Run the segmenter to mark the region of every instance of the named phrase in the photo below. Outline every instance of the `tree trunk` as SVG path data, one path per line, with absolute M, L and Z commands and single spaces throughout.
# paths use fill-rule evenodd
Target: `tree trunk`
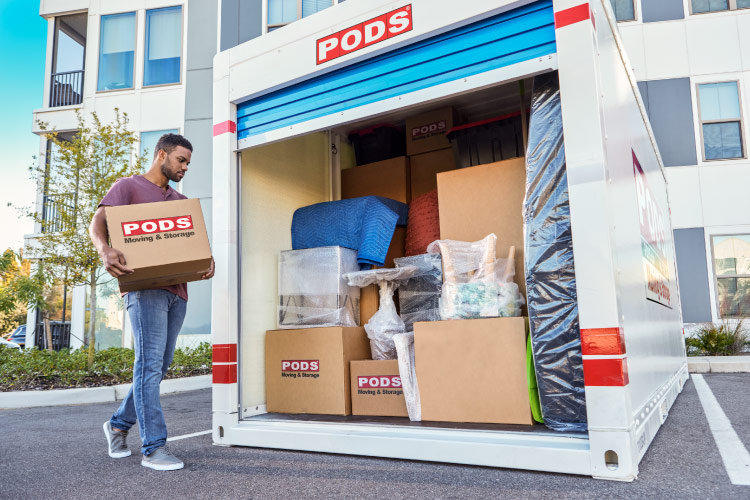
M 47 348 L 48 351 L 53 351 L 52 339 L 52 335 L 51 328 L 49 320 L 49 315 L 46 311 L 43 315 L 43 321 L 45 329 Z
M 89 370 L 93 367 L 96 345 L 96 336 L 95 332 L 96 324 L 96 285 L 97 287 L 96 278 L 96 271 L 92 271 L 91 275 L 90 296 L 89 334 L 87 339 L 89 339 L 87 365 Z

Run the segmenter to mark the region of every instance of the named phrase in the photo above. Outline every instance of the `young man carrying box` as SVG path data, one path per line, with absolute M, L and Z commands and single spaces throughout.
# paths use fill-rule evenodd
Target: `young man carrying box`
M 111 419 L 104 423 L 104 431 L 107 438 L 109 455 L 113 458 L 123 458 L 132 454 L 126 445 L 127 433 L 137 420 L 142 441 L 142 465 L 157 470 L 180 470 L 185 464 L 166 450 L 167 430 L 160 402 L 159 385 L 172 361 L 177 337 L 185 316 L 187 301 L 187 283 L 174 285 L 126 293 L 123 299 L 132 323 L 135 349 L 135 361 L 132 387 Z M 181 135 L 165 134 L 157 141 L 152 166 L 145 174 L 119 179 L 101 201 L 89 228 L 90 236 L 108 272 L 117 278 L 134 272 L 127 265 L 123 252 L 109 246 L 105 207 L 187 199 L 170 187 L 169 181 L 179 182 L 186 173 L 191 159 L 192 145 Z M 210 269 L 201 279 L 210 279 L 214 273 L 213 259 Z

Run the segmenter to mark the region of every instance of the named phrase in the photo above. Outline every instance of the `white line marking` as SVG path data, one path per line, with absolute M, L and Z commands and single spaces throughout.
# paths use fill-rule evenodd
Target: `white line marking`
M 208 434 L 212 432 L 212 430 L 205 430 L 207 431 L 203 431 L 184 435 L 171 437 L 168 438 L 167 441 L 172 441 L 184 439 L 203 435 Z
M 710 428 L 730 480 L 734 485 L 750 485 L 750 454 L 741 441 L 711 390 L 701 375 L 693 373 L 692 378 L 702 405 Z

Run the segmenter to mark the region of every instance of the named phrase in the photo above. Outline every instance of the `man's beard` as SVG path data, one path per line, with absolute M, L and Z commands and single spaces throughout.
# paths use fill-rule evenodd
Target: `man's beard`
M 170 180 L 174 182 L 179 182 L 181 179 L 178 173 L 172 172 L 167 166 L 172 164 L 167 159 L 162 166 L 161 168 L 162 174 Z

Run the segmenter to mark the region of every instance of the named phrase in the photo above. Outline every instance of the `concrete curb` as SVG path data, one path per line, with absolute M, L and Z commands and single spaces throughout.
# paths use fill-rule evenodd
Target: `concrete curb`
M 126 396 L 132 384 L 122 384 L 114 386 L 37 391 L 17 391 L 0 393 L 0 409 L 25 408 L 51 406 L 74 405 L 120 401 Z M 160 386 L 160 394 L 168 394 L 210 388 L 212 383 L 212 375 L 199 376 L 164 380 Z
M 750 373 L 750 356 L 703 356 L 699 357 L 688 357 L 688 368 L 690 373 Z

